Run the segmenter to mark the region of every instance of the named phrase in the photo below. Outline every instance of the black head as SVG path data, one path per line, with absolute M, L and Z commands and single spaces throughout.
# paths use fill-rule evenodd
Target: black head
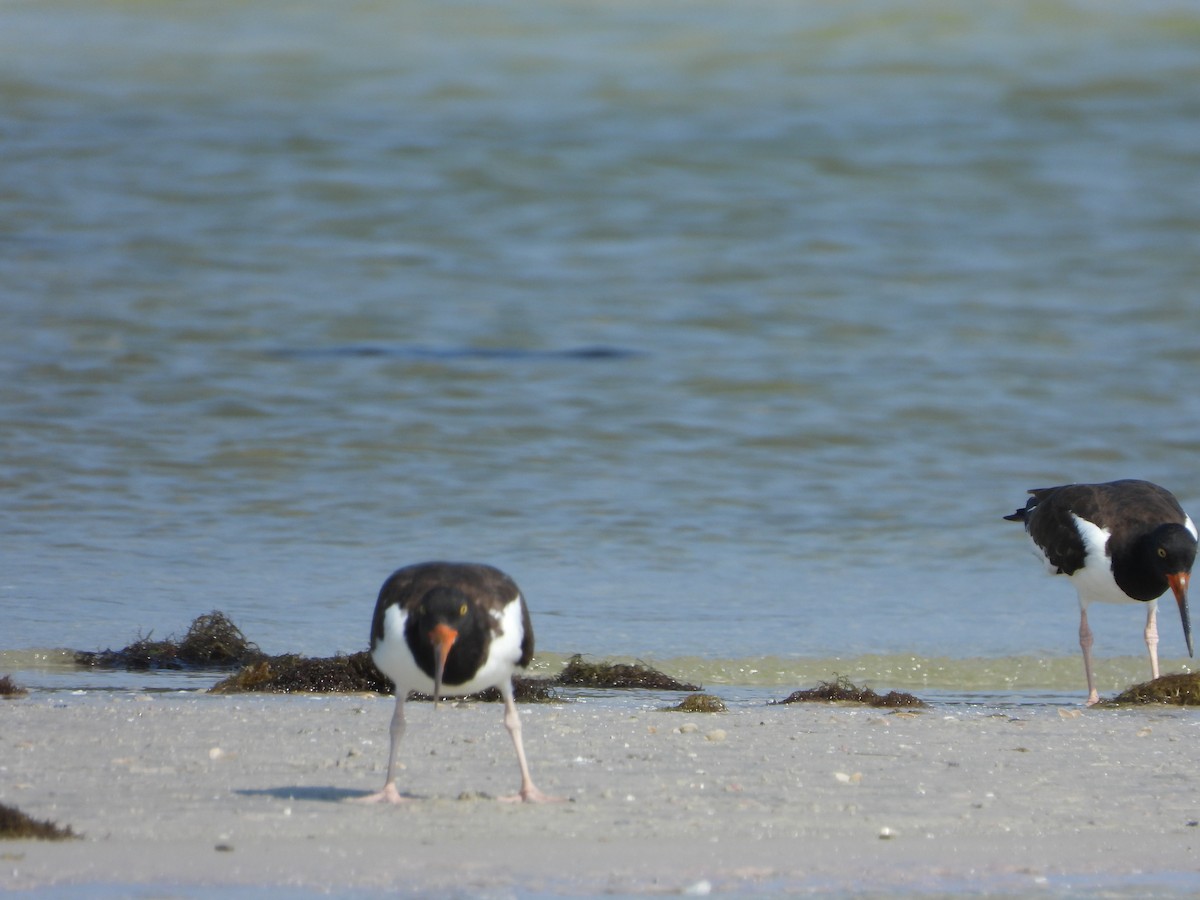
M 1172 523 L 1162 525 L 1152 531 L 1139 545 L 1144 566 L 1156 574 L 1159 594 L 1169 586 L 1179 606 L 1186 641 L 1190 657 L 1193 651 L 1187 596 L 1191 570 L 1195 561 L 1197 550 L 1197 540 L 1187 528 L 1179 524 Z
M 1197 552 L 1197 540 L 1187 528 L 1179 524 L 1171 523 L 1162 525 L 1151 532 L 1145 548 L 1151 555 L 1151 565 L 1165 576 L 1178 573 L 1189 574 L 1194 564 Z
M 410 613 L 406 627 L 406 640 L 417 663 L 434 681 L 436 702 L 443 683 L 454 685 L 468 681 L 479 667 L 486 644 L 484 622 L 465 593 L 451 586 L 438 586 L 429 590 Z
M 436 625 L 442 624 L 458 630 L 470 613 L 470 603 L 465 593 L 453 586 L 436 586 L 425 593 L 411 615 L 417 627 L 418 633 L 427 639 L 429 634 Z

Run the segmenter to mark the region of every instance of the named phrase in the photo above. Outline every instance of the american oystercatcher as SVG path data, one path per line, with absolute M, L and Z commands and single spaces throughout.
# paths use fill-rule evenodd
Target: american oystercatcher
M 470 694 L 497 686 L 504 701 L 504 722 L 514 744 L 521 775 L 520 794 L 502 799 L 541 802 L 557 799 L 543 794 L 531 780 L 522 741 L 520 717 L 514 702 L 512 680 L 515 670 L 525 668 L 533 656 L 534 638 L 528 609 L 519 588 L 507 574 L 487 565 L 428 561 L 399 569 L 386 580 L 379 593 L 371 629 L 371 655 L 377 667 L 395 683 L 396 702 L 390 728 L 390 753 L 384 789 L 361 800 L 365 802 L 405 803 L 395 784 L 399 744 L 405 729 L 404 704 L 412 689 L 434 696 L 435 706 L 441 696 Z
M 1031 490 L 1026 506 L 1003 518 L 1022 522 L 1051 574 L 1067 574 L 1078 592 L 1081 613 L 1079 635 L 1089 692 L 1087 706 L 1099 700 L 1094 680 L 1091 655 L 1093 636 L 1087 620 L 1087 606 L 1093 602 L 1143 602 L 1148 604 L 1145 636 L 1153 678 L 1159 678 L 1156 617 L 1157 599 L 1170 587 L 1178 604 L 1189 655 L 1193 654 L 1187 595 L 1190 574 L 1197 552 L 1197 528 L 1171 493 L 1156 484 L 1135 479 L 1096 484 L 1078 484 Z

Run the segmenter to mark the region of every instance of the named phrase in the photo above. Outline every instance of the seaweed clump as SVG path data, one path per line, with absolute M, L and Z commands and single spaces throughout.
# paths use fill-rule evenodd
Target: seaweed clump
M 147 635 L 118 651 L 107 649 L 99 652 L 77 651 L 75 657 L 76 664 L 98 668 L 120 668 L 133 670 L 201 668 L 232 668 L 262 661 L 265 657 L 256 645 L 248 641 L 238 627 L 223 612 L 216 611 L 195 618 L 181 642 L 171 638 L 153 642 Z
M 663 708 L 663 711 L 673 711 L 699 713 L 709 713 L 724 712 L 727 708 L 723 701 L 713 695 L 701 693 L 696 693 L 686 697 L 677 705 Z
M 144 636 L 121 650 L 75 651 L 75 663 L 86 667 L 135 670 L 237 669 L 210 689 L 210 693 L 222 694 L 250 692 L 293 693 L 365 693 L 394 694 L 394 685 L 377 669 L 368 651 L 316 659 L 295 654 L 268 656 L 246 637 L 223 612 L 215 611 L 194 620 L 182 640 L 172 638 L 156 641 Z M 703 690 L 700 686 L 684 683 L 643 664 L 588 663 L 579 653 L 571 657 L 556 679 L 513 678 L 514 698 L 519 702 L 558 702 L 555 687 L 613 688 L 697 692 Z M 495 688 L 464 698 L 492 702 L 501 701 L 499 690 Z M 429 696 L 412 691 L 410 699 L 431 700 Z
M 179 659 L 186 664 L 199 667 L 221 667 L 243 665 L 248 661 L 263 656 L 257 645 L 247 640 L 239 628 L 223 612 L 215 611 L 194 620 L 179 647 Z
M 327 658 L 308 658 L 293 653 L 260 659 L 214 685 L 208 692 L 218 694 L 252 692 L 292 693 L 373 692 L 389 694 L 393 692 L 391 683 L 378 671 L 367 650 L 347 656 L 343 655 Z
M 841 675 L 833 681 L 821 682 L 816 688 L 796 691 L 783 700 L 771 702 L 777 704 L 831 702 L 848 702 L 883 708 L 903 708 L 924 707 L 928 704 L 913 695 L 904 692 L 892 691 L 885 695 L 881 695 L 869 688 L 860 688 Z
M 17 683 L 8 675 L 0 676 L 0 698 L 9 699 L 13 699 L 23 697 L 27 695 L 28 691 L 23 687 Z
M 309 658 L 294 654 L 267 657 L 244 668 L 214 685 L 208 693 L 221 694 L 256 692 L 279 693 L 358 693 L 371 692 L 386 695 L 394 695 L 394 685 L 375 665 L 368 650 L 353 654 L 324 658 Z M 546 680 L 514 678 L 514 698 L 519 702 L 548 702 L 557 699 Z M 502 698 L 498 689 L 492 688 L 466 698 L 498 703 Z M 409 700 L 429 700 L 433 698 L 416 692 L 410 692 Z
M 524 703 L 557 702 L 561 699 L 554 690 L 551 681 L 547 679 L 514 677 L 513 682 L 514 701 Z M 477 693 L 454 698 L 452 699 L 473 700 L 483 702 L 502 702 L 502 697 L 498 688 L 493 687 Z M 432 702 L 432 696 L 419 692 L 412 691 L 407 699 Z
M 1182 706 L 1200 706 L 1200 673 L 1163 675 L 1151 681 L 1133 685 L 1110 700 L 1101 701 L 1100 706 L 1112 706 L 1157 703 Z
M 140 670 L 159 669 L 182 669 L 183 665 L 178 660 L 178 646 L 171 640 L 153 641 L 147 636 L 138 639 L 120 650 L 107 649 L 102 651 L 75 651 L 75 664 L 96 668 Z
M 63 827 L 49 821 L 35 820 L 15 807 L 0 803 L 0 839 L 19 839 L 64 840 L 79 838 L 69 826 Z
M 683 683 L 663 673 L 642 664 L 586 663 L 581 654 L 574 654 L 553 683 L 564 686 L 600 688 L 627 688 L 697 692 L 703 689 L 699 686 Z

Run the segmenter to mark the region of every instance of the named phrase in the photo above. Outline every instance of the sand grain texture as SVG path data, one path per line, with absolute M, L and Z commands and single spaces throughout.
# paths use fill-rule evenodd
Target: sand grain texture
M 539 786 L 572 802 L 548 806 L 509 805 L 490 799 L 516 790 L 519 773 L 496 705 L 411 706 L 400 788 L 420 799 L 400 808 L 361 806 L 347 801 L 380 787 L 386 759 L 390 698 L 354 696 L 216 696 L 170 695 L 38 695 L 5 704 L 0 746 L 3 800 L 31 815 L 69 825 L 85 839 L 65 844 L 3 842 L 0 889 L 79 884 L 287 885 L 318 890 L 352 887 L 407 892 L 508 889 L 555 894 L 678 892 L 699 884 L 715 891 L 830 890 L 908 892 L 965 889 L 1009 890 L 1068 883 L 1200 885 L 1200 797 L 1194 789 L 1199 717 L 1188 710 L 934 709 L 917 714 L 822 706 L 739 707 L 706 717 L 574 703 L 523 707 L 526 748 Z

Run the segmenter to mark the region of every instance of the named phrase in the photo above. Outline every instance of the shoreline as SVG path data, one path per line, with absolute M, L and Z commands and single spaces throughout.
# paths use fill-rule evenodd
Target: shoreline
M 378 789 L 383 779 L 392 699 L 370 695 L 93 695 L 38 695 L 0 705 L 1 801 L 79 832 L 82 841 L 1 841 L 0 889 L 33 889 L 82 885 L 261 886 L 297 889 L 578 895 L 701 892 L 1010 892 L 1073 884 L 1136 884 L 1142 892 L 1200 890 L 1200 805 L 1190 788 L 1200 717 L 1188 709 L 935 708 L 916 713 L 821 705 L 744 707 L 717 714 L 692 714 L 575 703 L 522 706 L 525 742 L 535 782 L 571 802 L 542 806 L 502 804 L 490 799 L 516 789 L 517 767 L 497 704 L 411 704 L 399 787 L 418 801 L 399 807 L 366 807 L 346 801 Z
M 707 692 L 782 699 L 794 690 L 845 676 L 856 684 L 883 691 L 902 690 L 923 698 L 952 695 L 973 703 L 1026 703 L 1027 696 L 1038 702 L 1081 703 L 1086 693 L 1081 658 L 1077 651 L 1063 655 L 1028 655 L 1005 657 L 924 657 L 908 652 L 824 657 L 820 658 L 771 656 L 748 658 L 700 657 L 637 657 L 626 654 L 582 653 L 584 660 L 611 663 L 642 663 L 677 679 L 698 684 Z M 19 684 L 32 690 L 153 690 L 206 690 L 237 671 L 239 667 L 152 668 L 92 667 L 78 665 L 73 658 L 81 651 L 58 648 L 0 650 L 0 674 L 8 674 Z M 1150 675 L 1145 655 L 1097 657 L 1097 680 L 1102 696 L 1113 696 L 1135 684 L 1144 683 Z M 525 675 L 532 679 L 553 679 L 575 653 L 540 652 Z M 1192 659 L 1161 657 L 1162 673 L 1190 673 L 1196 670 Z M 328 657 L 310 657 L 317 662 Z

